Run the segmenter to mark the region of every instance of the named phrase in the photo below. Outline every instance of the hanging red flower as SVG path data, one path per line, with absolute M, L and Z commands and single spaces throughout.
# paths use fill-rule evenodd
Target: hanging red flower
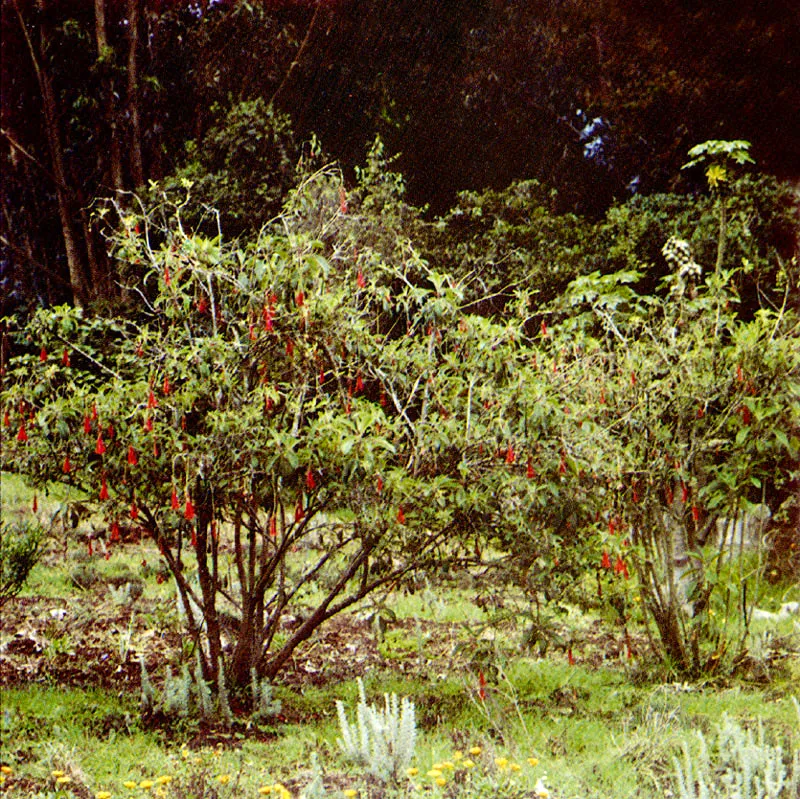
M 28 437 L 24 421 L 20 425 L 16 438 L 18 442 L 23 443 L 28 442 Z
M 685 482 L 681 482 L 681 503 L 684 504 L 688 501 L 688 488 Z
M 505 460 L 506 464 L 514 464 L 516 459 L 516 455 L 512 444 L 509 444 L 506 451 Z
M 158 442 L 154 439 L 153 446 L 153 456 L 156 458 L 160 457 L 159 456 L 159 451 Z
M 119 542 L 121 537 L 120 534 L 120 528 L 118 523 L 115 519 L 111 526 L 111 532 L 110 541 L 113 543 Z
M 144 427 L 147 432 L 152 432 L 153 428 L 153 422 L 151 417 L 147 416 L 145 420 Z
M 705 412 L 703 406 L 698 406 L 696 413 L 696 417 L 699 419 L 703 418 Z
M 170 394 L 171 388 L 168 376 L 165 375 L 162 387 L 162 392 L 165 396 Z
M 101 501 L 109 499 L 109 493 L 106 478 L 103 474 L 101 481 L 101 487 L 99 495 L 99 498 Z
M 316 487 L 316 483 L 314 475 L 310 465 L 306 473 L 306 486 L 309 492 L 314 491 Z
M 294 343 L 291 338 L 288 338 L 286 342 L 286 346 L 285 348 L 286 354 L 289 358 L 293 357 L 294 349 Z
M 113 426 L 113 424 L 109 424 L 107 428 L 107 434 L 109 438 L 109 439 L 113 439 L 115 435 L 115 430 Z
M 376 481 L 376 491 L 377 493 L 381 493 L 383 489 L 384 485 L 383 479 L 379 474 Z
M 208 303 L 205 297 L 201 296 L 197 301 L 196 305 L 198 313 L 203 314 L 208 310 Z
M 529 458 L 527 462 L 526 471 L 526 477 L 529 479 L 533 479 L 537 476 L 531 459 Z
M 357 284 L 360 289 L 364 289 L 368 285 L 363 272 L 360 268 L 357 273 L 356 278 Z
M 270 518 L 269 525 L 269 536 L 273 538 L 277 538 L 277 522 L 275 514 L 272 514 Z
M 93 557 L 93 543 L 91 539 L 87 539 L 87 550 L 89 557 Z
M 179 510 L 180 505 L 176 490 L 173 487 L 171 497 L 171 508 L 174 510 Z
M 98 435 L 96 443 L 95 452 L 98 455 L 102 455 L 106 452 L 106 448 L 102 436 L 102 431 Z
M 615 535 L 616 531 L 616 522 L 614 518 L 609 518 L 608 525 L 609 534 L 614 535 Z
M 133 521 L 137 520 L 139 515 L 138 508 L 134 500 L 131 504 L 130 511 L 130 516 Z
M 750 410 L 748 406 L 742 405 L 740 409 L 740 413 L 742 421 L 742 423 L 746 426 L 750 424 L 752 419 L 752 415 Z
M 670 485 L 665 488 L 665 498 L 667 502 L 668 506 L 672 506 L 674 501 L 674 494 Z
M 361 393 L 364 389 L 364 383 L 362 378 L 359 373 L 356 378 L 355 389 L 355 393 Z
M 171 276 L 170 271 L 168 265 L 165 265 L 164 269 L 164 273 L 163 273 L 165 285 L 169 286 L 171 283 Z
M 43 363 L 47 361 L 48 355 L 46 348 L 43 346 L 40 351 L 39 360 Z
M 148 394 L 147 409 L 152 409 L 156 408 L 158 404 L 157 399 L 152 389 L 150 389 Z
M 543 320 L 542 319 L 541 326 L 541 333 L 543 337 L 548 337 L 549 334 L 547 326 L 545 321 Z
M 35 493 L 32 502 L 32 511 L 35 515 L 38 511 L 38 497 Z
M 566 461 L 563 455 L 560 461 L 558 470 L 560 475 L 565 475 L 567 471 Z
M 631 386 L 635 386 L 637 382 L 637 378 L 635 372 L 631 372 L 630 378 Z
M 62 355 L 62 363 L 64 367 L 70 367 L 70 357 L 68 349 L 64 348 Z
M 318 381 L 320 385 L 324 384 L 325 380 L 325 371 L 321 369 L 319 373 L 318 380 Z
M 478 676 L 479 689 L 478 693 L 481 701 L 486 701 L 486 692 L 485 687 L 487 683 L 486 679 L 482 671 L 479 671 Z
M 575 661 L 571 647 L 567 649 L 568 661 L 568 662 L 570 666 L 574 666 L 575 665 Z
M 742 364 L 738 364 L 737 366 L 736 373 L 736 378 L 738 382 L 743 382 L 744 380 Z
M 62 467 L 63 474 L 69 474 L 71 470 L 71 464 L 68 453 L 65 457 Z
M 605 569 L 611 568 L 611 562 L 607 551 L 603 550 L 601 562 L 601 567 Z
M 197 547 L 197 536 L 195 527 L 192 527 L 191 532 L 191 543 L 192 547 L 196 549 Z
M 298 524 L 303 520 L 305 513 L 304 514 L 303 503 L 302 498 L 297 501 L 295 509 L 295 513 L 294 517 L 295 519 L 295 523 Z
M 400 506 L 397 513 L 397 522 L 400 524 L 406 524 L 406 519 L 403 508 L 404 507 Z
M 305 303 L 305 295 L 302 290 L 298 290 L 295 297 L 295 302 L 297 307 L 302 308 Z
M 248 336 L 250 341 L 255 341 L 257 337 L 255 331 L 254 325 L 250 323 L 248 331 Z
M 10 415 L 8 410 L 5 410 L 3 417 L 3 426 L 5 427 L 9 427 L 10 425 Z
M 693 504 L 691 510 L 693 520 L 696 524 L 700 519 L 700 511 L 699 507 Z
M 189 497 L 187 495 L 184 513 L 184 518 L 188 521 L 192 521 L 195 517 L 195 509 Z
M 618 555 L 614 567 L 614 571 L 617 575 L 622 573 L 627 569 L 621 555 Z
M 343 186 L 339 186 L 339 196 L 340 212 L 343 214 L 347 214 L 348 210 L 347 197 L 346 192 Z

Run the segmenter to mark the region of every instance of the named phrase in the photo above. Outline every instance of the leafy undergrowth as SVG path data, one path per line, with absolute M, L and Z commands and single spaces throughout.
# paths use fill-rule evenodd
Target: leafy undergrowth
M 374 607 L 335 618 L 298 652 L 275 690 L 281 712 L 257 724 L 237 715 L 232 726 L 158 717 L 144 724 L 139 709 L 140 661 L 143 657 L 153 682 L 160 686 L 168 663 L 176 671 L 192 654 L 181 634 L 174 590 L 158 567 L 157 549 L 132 535 L 106 559 L 101 548 L 51 546 L 21 595 L 5 605 L 0 623 L 0 684 L 3 690 L 1 794 L 10 797 L 201 797 L 314 796 L 555 797 L 665 797 L 673 787 L 674 759 L 693 730 L 710 731 L 724 711 L 748 724 L 759 718 L 771 734 L 788 736 L 797 720 L 789 698 L 800 675 L 797 632 L 790 619 L 771 632 L 757 680 L 691 686 L 671 681 L 665 670 L 648 671 L 649 649 L 644 635 L 625 634 L 612 615 L 567 606 L 547 620 L 547 635 L 532 636 L 530 619 L 487 625 L 491 609 L 475 607 L 473 586 L 452 582 L 442 586 L 419 585 L 410 593 L 392 595 Z M 389 789 L 345 761 L 338 746 L 335 700 L 354 706 L 357 677 L 363 677 L 370 697 L 392 692 L 414 699 L 420 733 L 415 761 L 405 778 Z

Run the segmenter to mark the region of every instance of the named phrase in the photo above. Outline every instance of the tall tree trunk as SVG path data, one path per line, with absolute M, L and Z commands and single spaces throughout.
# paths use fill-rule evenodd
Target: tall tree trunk
M 38 52 L 32 41 L 17 1 L 13 0 L 15 8 L 27 44 L 42 97 L 46 136 L 51 159 L 52 173 L 56 188 L 57 201 L 73 298 L 76 305 L 86 306 L 90 297 L 86 276 L 84 261 L 78 243 L 78 237 L 75 230 L 73 201 L 67 182 L 65 161 L 58 120 L 58 109 L 51 75 L 44 68 L 42 56 L 47 52 L 49 42 L 45 25 L 40 23 L 40 36 Z
M 130 119 L 130 163 L 131 175 L 135 188 L 145 184 L 142 151 L 141 113 L 139 83 L 139 63 L 138 58 L 141 16 L 141 0 L 128 0 L 127 8 L 128 22 L 127 98 L 128 108 Z
M 97 57 L 101 67 L 104 115 L 109 134 L 109 168 L 112 187 L 118 193 L 124 191 L 124 174 L 122 162 L 122 151 L 117 120 L 119 116 L 115 107 L 114 81 L 110 71 L 108 61 L 111 57 L 111 50 L 108 43 L 108 38 L 105 11 L 105 0 L 94 0 L 95 18 L 95 34 L 97 50 Z

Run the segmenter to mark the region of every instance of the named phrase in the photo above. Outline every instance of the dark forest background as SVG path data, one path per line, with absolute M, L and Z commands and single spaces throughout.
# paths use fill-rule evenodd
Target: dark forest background
M 747 139 L 760 171 L 793 183 L 800 175 L 800 15 L 793 1 L 720 0 L 553 0 L 520 3 L 503 0 L 301 0 L 182 2 L 163 0 L 2 0 L 2 218 L 0 222 L 0 278 L 4 312 L 24 304 L 72 301 L 85 305 L 116 299 L 115 269 L 105 252 L 104 229 L 113 221 L 96 213 L 104 197 L 130 204 L 153 188 L 150 181 L 200 180 L 207 198 L 230 204 L 228 233 L 257 229 L 276 211 L 312 135 L 351 177 L 377 134 L 398 158 L 393 167 L 405 176 L 408 202 L 427 208 L 428 219 L 448 211 L 462 190 L 500 189 L 519 179 L 535 179 L 551 190 L 552 211 L 599 218 L 611 204 L 636 194 L 698 191 L 704 184 L 702 173 L 680 172 L 690 146 L 709 139 Z

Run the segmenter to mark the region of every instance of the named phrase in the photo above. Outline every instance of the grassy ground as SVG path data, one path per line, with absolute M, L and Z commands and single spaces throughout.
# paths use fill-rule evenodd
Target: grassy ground
M 393 595 L 379 609 L 381 628 L 364 609 L 335 620 L 300 652 L 275 691 L 281 712 L 259 724 L 237 723 L 232 729 L 185 719 L 146 724 L 139 710 L 140 660 L 144 660 L 154 683 L 161 685 L 167 663 L 177 672 L 186 654 L 172 585 L 158 570 L 158 553 L 149 541 L 129 541 L 105 559 L 99 550 L 88 556 L 79 527 L 66 548 L 55 536 L 21 596 L 7 604 L 0 619 L 0 684 L 2 688 L 2 794 L 9 797 L 209 797 L 285 796 L 277 784 L 297 798 L 395 795 L 341 755 L 335 701 L 342 700 L 353 718 L 360 676 L 372 701 L 391 691 L 414 700 L 419 733 L 411 775 L 401 774 L 396 795 L 520 797 L 551 795 L 555 799 L 615 799 L 677 796 L 675 763 L 685 742 L 696 752 L 698 731 L 711 735 L 726 713 L 748 729 L 760 722 L 767 738 L 800 750 L 800 719 L 792 699 L 800 682 L 800 627 L 791 618 L 753 628 L 762 651 L 760 670 L 736 679 L 692 685 L 671 681 L 648 663 L 645 638 L 634 639 L 635 656 L 629 660 L 611 615 L 568 608 L 555 622 L 555 641 L 570 641 L 574 664 L 564 646 L 552 645 L 543 653 L 523 646 L 523 626 L 510 621 L 496 628 L 485 627 L 486 611 L 474 607 L 467 585 L 422 586 L 413 594 Z M 31 508 L 33 494 L 14 478 L 3 475 L 3 514 Z M 37 497 L 37 512 L 48 524 L 62 496 Z M 770 603 L 800 599 L 797 585 L 776 588 Z

